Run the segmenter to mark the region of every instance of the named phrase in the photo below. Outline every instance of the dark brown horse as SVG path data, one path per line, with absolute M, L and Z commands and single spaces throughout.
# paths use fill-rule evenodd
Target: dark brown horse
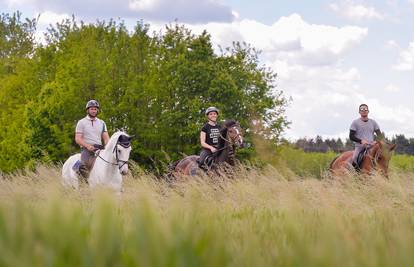
M 388 166 L 392 155 L 392 151 L 395 149 L 396 145 L 394 144 L 388 144 L 383 141 L 376 141 L 370 146 L 363 157 L 361 165 L 361 172 L 365 174 L 371 174 L 375 171 L 377 171 L 388 177 Z M 330 167 L 330 171 L 335 175 L 341 175 L 345 174 L 354 169 L 352 165 L 352 161 L 353 151 L 346 151 L 338 156 L 331 162 Z
M 213 154 L 213 161 L 210 169 L 213 170 L 215 169 L 223 163 L 226 163 L 232 166 L 236 165 L 235 164 L 235 155 L 236 147 L 243 147 L 243 142 L 242 131 L 239 124 L 233 120 L 229 120 L 224 123 L 220 132 L 220 138 L 218 150 Z M 168 176 L 176 176 L 177 174 L 186 175 L 190 175 L 192 176 L 204 172 L 199 166 L 198 162 L 199 156 L 197 155 L 190 155 L 178 161 L 171 165 Z

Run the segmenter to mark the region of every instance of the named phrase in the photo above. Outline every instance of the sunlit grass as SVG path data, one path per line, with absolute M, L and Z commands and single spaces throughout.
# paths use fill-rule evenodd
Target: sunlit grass
M 276 169 L 269 167 L 259 171 L 240 169 L 233 179 L 204 179 L 200 178 L 174 184 L 159 181 L 150 175 L 142 174 L 126 177 L 123 194 L 119 196 L 103 189 L 92 190 L 86 187 L 78 191 L 61 187 L 59 179 L 59 168 L 40 167 L 37 173 L 7 177 L 0 182 L 0 266 L 411 266 L 414 261 L 414 174 L 393 172 L 389 180 L 379 177 L 347 177 L 340 179 L 325 178 L 321 180 L 311 176 L 304 178 L 283 175 Z

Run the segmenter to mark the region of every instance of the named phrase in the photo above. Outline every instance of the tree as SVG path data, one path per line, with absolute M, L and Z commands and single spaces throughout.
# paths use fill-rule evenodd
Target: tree
M 26 129 L 24 125 L 26 104 L 30 102 L 35 92 L 32 86 L 34 78 L 33 71 L 33 55 L 35 47 L 34 40 L 34 34 L 36 27 L 36 21 L 27 19 L 22 22 L 21 13 L 18 12 L 11 15 L 5 14 L 0 14 L 0 170 L 7 172 L 25 166 L 29 158 L 28 148 L 25 142 Z
M 177 24 L 167 26 L 165 32 L 150 36 L 148 32 L 149 26 L 139 21 L 134 30 L 129 33 L 124 24 L 113 21 L 90 24 L 78 23 L 73 18 L 50 28 L 46 37 L 47 44 L 37 46 L 31 38 L 32 28 L 20 25 L 27 35 L 21 34 L 32 46 L 22 45 L 17 53 L 22 59 L 21 63 L 14 65 L 14 72 L 4 72 L 0 102 L 5 108 L 0 115 L 3 130 L 2 149 L 4 157 L 0 159 L 0 166 L 3 171 L 9 171 L 23 166 L 32 160 L 60 162 L 79 149 L 73 141 L 76 121 L 85 116 L 84 104 L 90 99 L 97 99 L 103 107 L 99 116 L 107 122 L 111 134 L 117 128 L 122 128 L 134 136 L 132 159 L 150 168 L 159 168 L 161 162 L 177 159 L 184 154 L 198 153 L 199 147 L 198 134 L 205 120 L 204 111 L 207 106 L 216 105 L 221 111 L 221 118 L 237 119 L 247 131 L 247 138 L 253 132 L 275 142 L 288 124 L 283 112 L 287 102 L 275 85 L 276 73 L 259 65 L 258 52 L 249 46 L 236 43 L 219 55 L 214 53 L 210 35 L 206 32 L 196 36 L 184 27 Z M 12 154 L 15 143 L 19 144 L 19 152 Z M 259 123 L 263 126 L 261 131 L 256 131 L 254 126 Z

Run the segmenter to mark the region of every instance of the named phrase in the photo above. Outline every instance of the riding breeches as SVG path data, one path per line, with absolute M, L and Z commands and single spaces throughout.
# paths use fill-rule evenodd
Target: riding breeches
M 82 148 L 81 153 L 81 167 L 85 167 L 89 170 L 91 169 L 92 165 L 93 162 L 95 157 L 95 153 L 88 150 L 84 148 Z
M 363 146 L 355 146 L 355 148 L 353 154 L 352 161 L 353 163 L 357 163 L 357 159 L 360 152 L 364 150 L 365 147 Z
M 200 167 L 206 167 L 208 166 L 204 166 L 206 158 L 211 155 L 212 155 L 212 154 L 211 150 L 203 148 L 200 153 L 200 157 L 198 161 Z

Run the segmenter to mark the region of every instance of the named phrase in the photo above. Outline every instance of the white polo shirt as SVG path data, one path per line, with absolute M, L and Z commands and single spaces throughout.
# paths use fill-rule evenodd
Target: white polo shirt
M 79 133 L 83 135 L 83 138 L 86 143 L 92 145 L 96 144 L 101 145 L 102 145 L 102 134 L 108 130 L 104 121 L 97 118 L 93 119 L 91 117 L 87 116 L 86 117 L 78 121 L 76 128 L 76 133 L 79 134 Z

